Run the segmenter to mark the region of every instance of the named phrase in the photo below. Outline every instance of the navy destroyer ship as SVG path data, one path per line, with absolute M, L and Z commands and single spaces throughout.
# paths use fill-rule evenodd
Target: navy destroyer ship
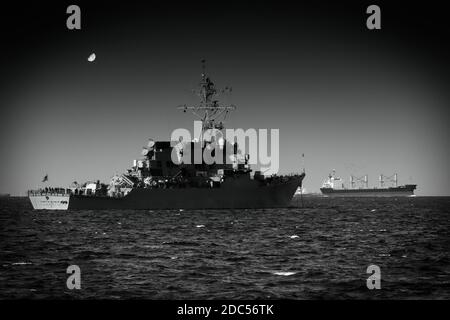
M 350 188 L 346 188 L 344 184 L 343 179 L 336 175 L 335 170 L 333 170 L 325 181 L 320 189 L 324 196 L 335 197 L 393 197 L 414 196 L 414 191 L 418 185 L 412 184 L 398 185 L 397 173 L 392 176 L 386 176 L 382 174 L 379 177 L 379 187 L 368 188 L 368 174 L 361 177 L 350 176 Z M 392 183 L 392 186 L 385 186 L 386 182 Z
M 252 172 L 247 154 L 242 154 L 237 142 L 215 140 L 213 135 L 209 140 L 205 139 L 186 141 L 175 145 L 169 141 L 156 141 L 149 139 L 147 146 L 142 149 L 142 158 L 133 161 L 133 166 L 125 173 L 113 176 L 108 185 L 97 181 L 89 181 L 80 185 L 75 182 L 68 188 L 58 188 L 48 187 L 28 191 L 29 198 L 34 209 L 42 210 L 143 209 L 211 209 L 234 208 L 265 208 L 288 207 L 295 192 L 305 177 L 304 171 L 298 174 L 265 176 L 261 171 Z M 210 129 L 224 130 L 224 121 L 228 112 L 236 109 L 235 105 L 221 105 L 217 99 L 218 91 L 205 70 L 203 60 L 203 71 L 197 93 L 200 98 L 200 104 L 191 107 L 184 105 L 178 108 L 185 112 L 189 111 L 201 119 L 202 131 Z M 218 143 L 223 152 L 224 162 L 209 164 L 202 160 L 200 164 L 193 161 L 195 150 L 204 151 L 205 148 L 216 148 Z M 178 164 L 174 162 L 172 156 L 174 149 L 181 160 Z M 233 162 L 226 161 L 226 157 L 231 157 Z

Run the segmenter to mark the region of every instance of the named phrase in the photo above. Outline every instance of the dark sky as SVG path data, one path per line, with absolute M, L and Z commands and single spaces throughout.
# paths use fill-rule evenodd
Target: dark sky
M 0 191 L 23 195 L 27 189 L 38 187 L 43 176 L 48 173 L 51 184 L 65 186 L 72 182 L 99 179 L 108 183 L 110 177 L 129 168 L 148 138 L 167 140 L 175 128 L 192 128 L 194 118 L 178 111 L 175 106 L 185 103 L 192 104 L 197 101 L 192 92 L 200 79 L 202 57 L 207 59 L 208 72 L 218 87 L 233 86 L 233 91 L 226 101 L 237 105 L 238 109 L 228 117 L 227 128 L 276 128 L 280 130 L 280 154 L 281 174 L 299 171 L 303 165 L 300 156 L 304 152 L 307 177 L 304 182 L 308 191 L 317 191 L 326 175 L 333 169 L 348 180 L 348 176 L 369 174 L 369 185 L 376 185 L 378 175 L 398 173 L 400 183 L 418 183 L 418 195 L 450 195 L 449 154 L 449 56 L 447 14 L 442 4 L 428 1 L 420 5 L 401 0 L 395 5 L 382 2 L 297 3 L 265 2 L 211 2 L 188 1 L 165 4 L 158 2 L 64 2 L 37 1 L 10 5 L 2 4 L 0 29 L 2 46 L 0 97 Z M 66 28 L 66 7 L 76 3 L 82 8 L 82 30 L 71 31 Z M 382 30 L 370 31 L 366 28 L 366 7 L 371 4 L 379 4 L 382 14 Z M 94 64 L 85 60 L 93 51 L 98 56 Z

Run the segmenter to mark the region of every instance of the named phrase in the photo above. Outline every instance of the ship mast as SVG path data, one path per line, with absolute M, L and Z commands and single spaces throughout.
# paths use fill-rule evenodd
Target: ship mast
M 201 81 L 199 84 L 199 88 L 196 93 L 200 99 L 200 104 L 192 106 L 182 105 L 177 108 L 185 112 L 188 110 L 202 122 L 202 134 L 205 130 L 212 129 L 222 130 L 224 128 L 223 121 L 226 117 L 229 111 L 237 109 L 235 105 L 222 105 L 215 99 L 219 94 L 214 84 L 206 73 L 206 62 L 203 58 L 202 63 L 202 68 Z M 232 87 L 225 87 L 220 93 L 230 92 L 232 91 Z M 222 119 L 222 121 L 218 120 Z

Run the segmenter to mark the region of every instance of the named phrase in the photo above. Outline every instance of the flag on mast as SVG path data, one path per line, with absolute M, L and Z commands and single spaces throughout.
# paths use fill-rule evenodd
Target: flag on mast
M 46 174 L 43 179 L 42 182 L 44 182 L 48 181 L 48 174 Z

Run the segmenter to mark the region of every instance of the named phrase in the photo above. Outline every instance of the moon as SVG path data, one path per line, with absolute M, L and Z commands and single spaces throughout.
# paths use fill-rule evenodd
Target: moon
M 87 60 L 90 62 L 93 62 L 96 58 L 96 54 L 94 53 L 92 53 L 88 58 Z

